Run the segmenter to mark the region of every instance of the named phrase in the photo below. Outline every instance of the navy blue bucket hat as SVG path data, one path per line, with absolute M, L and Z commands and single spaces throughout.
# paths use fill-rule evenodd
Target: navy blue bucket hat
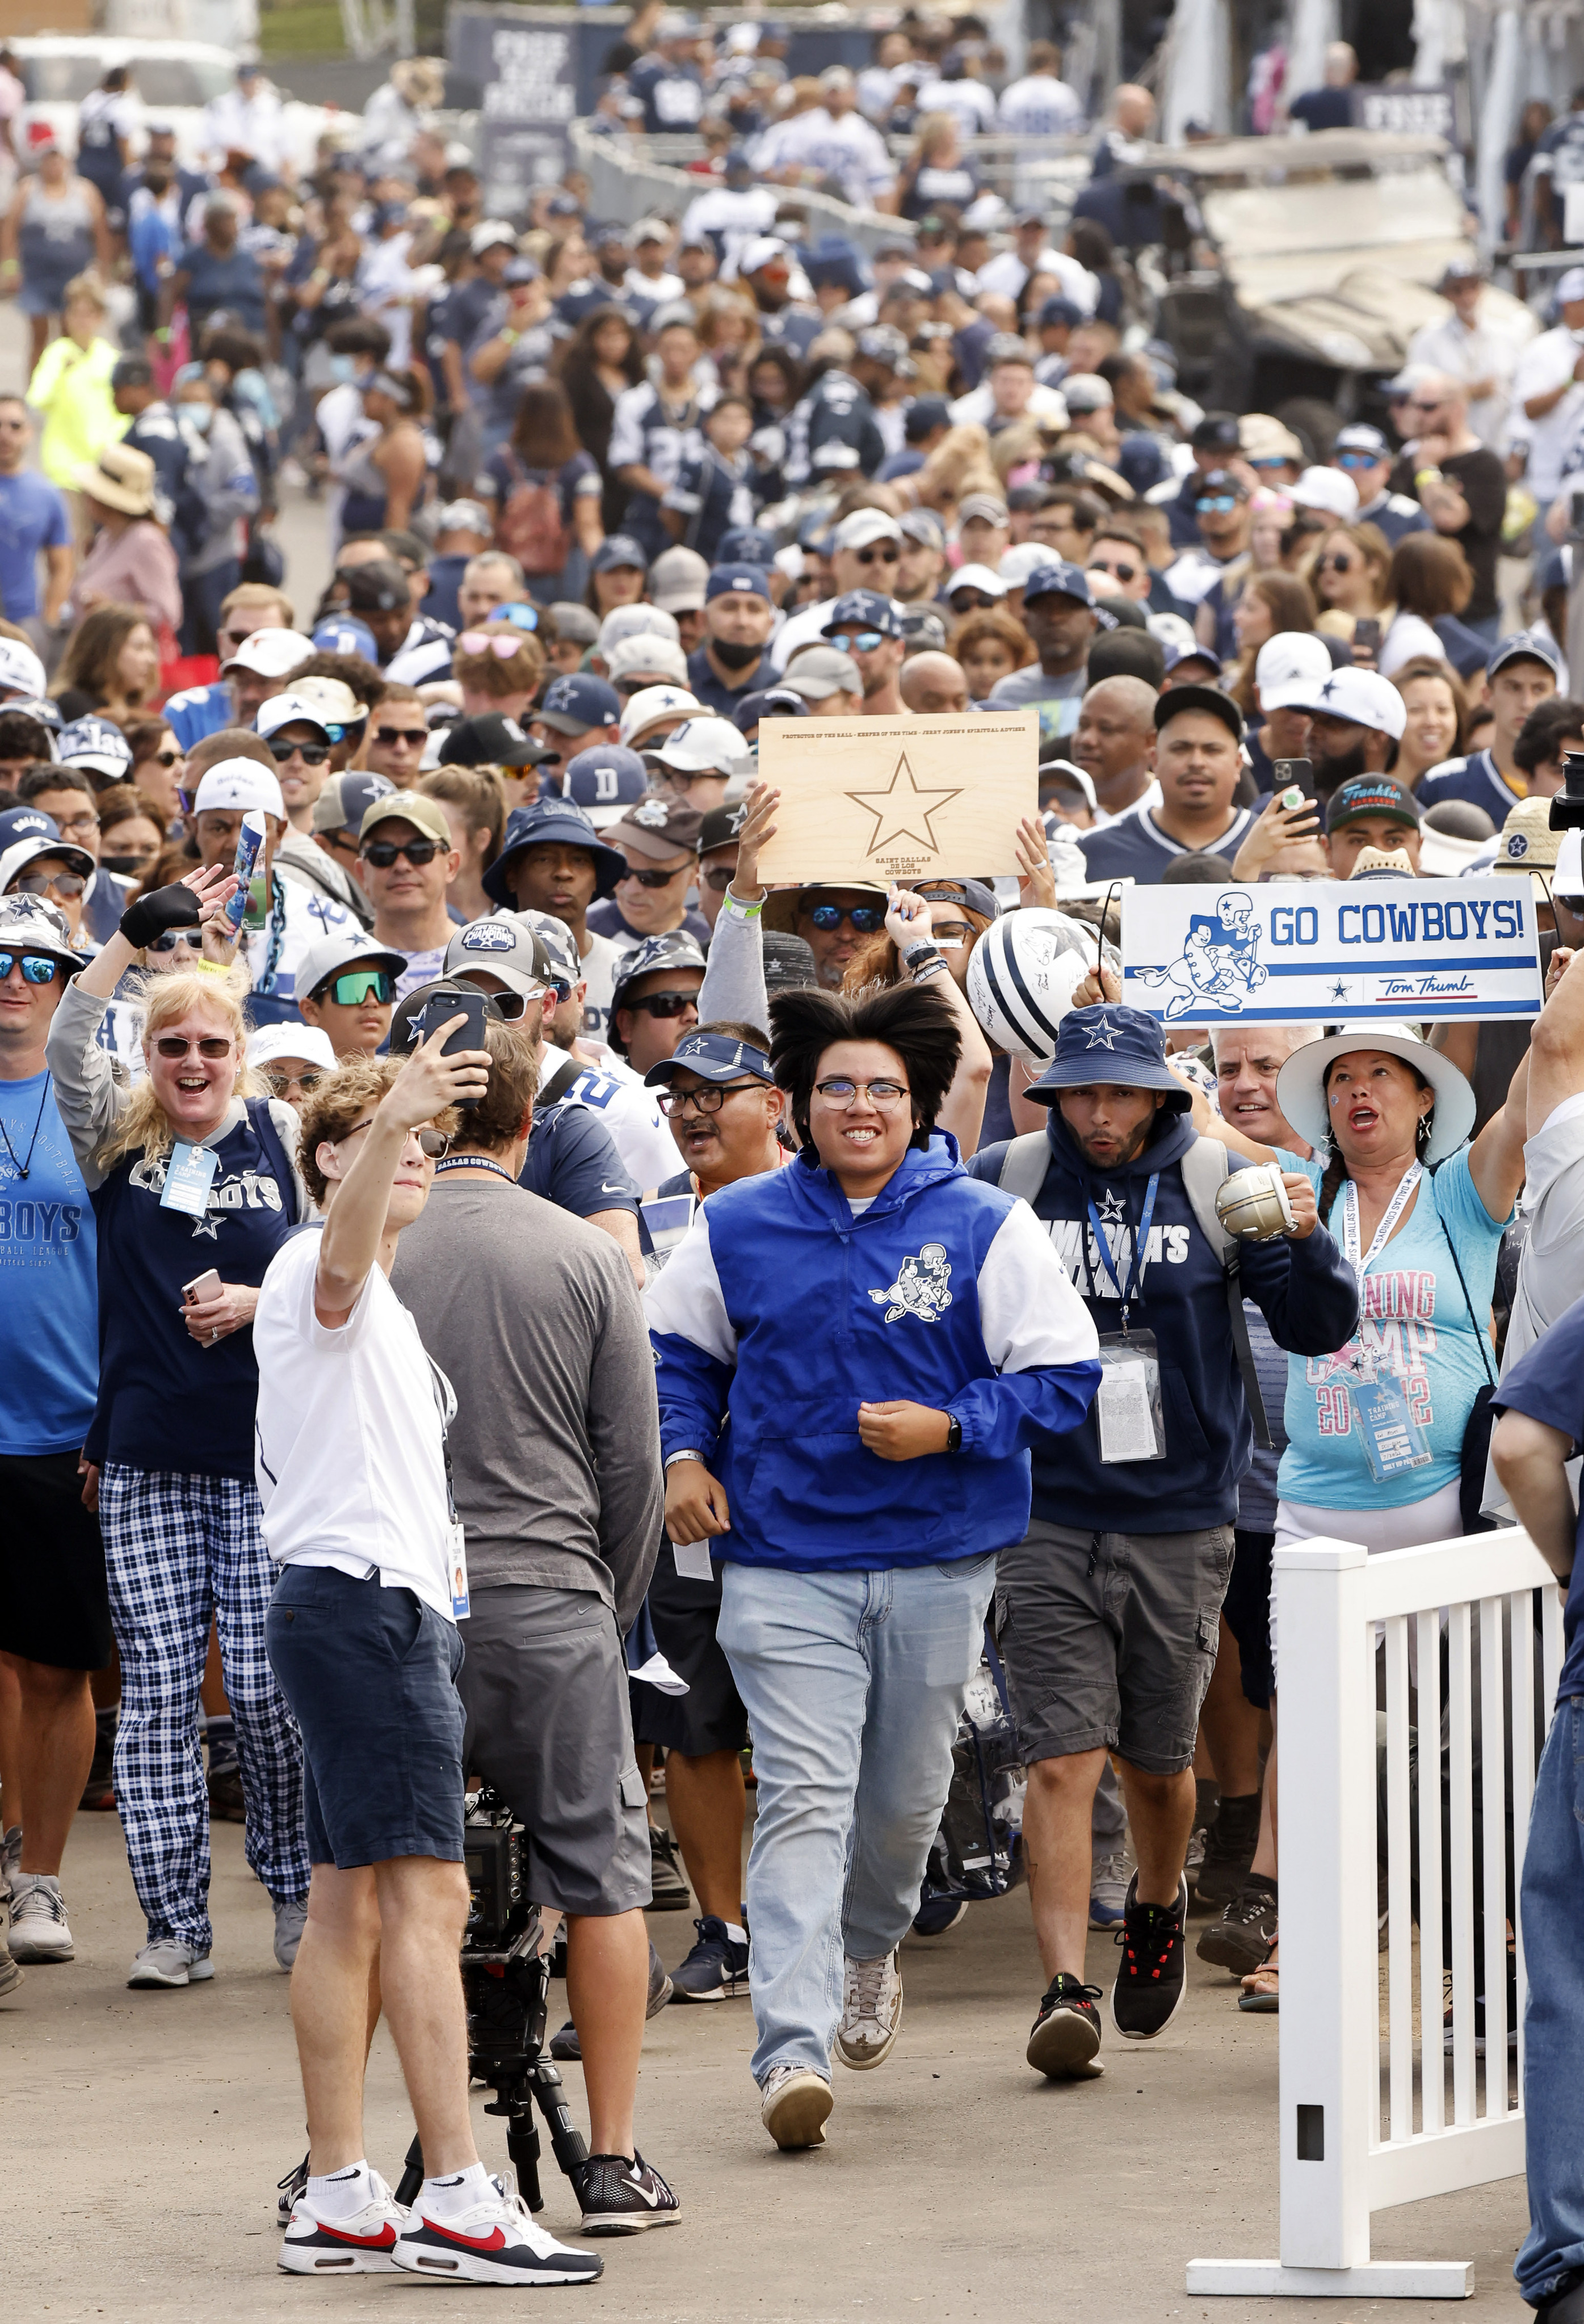
M 1033 1102 L 1053 1106 L 1063 1090 L 1101 1084 L 1162 1092 L 1167 1098 L 1167 1111 L 1189 1111 L 1193 1101 L 1190 1091 L 1167 1065 L 1163 1027 L 1154 1017 L 1126 1005 L 1107 1002 L 1069 1010 L 1061 1020 L 1054 1057 L 1039 1080 L 1025 1089 L 1024 1095 Z
M 551 798 L 514 809 L 507 821 L 501 853 L 482 877 L 481 885 L 493 902 L 514 908 L 516 899 L 505 876 L 509 866 L 527 847 L 553 843 L 587 850 L 595 862 L 597 876 L 596 897 L 607 897 L 627 872 L 626 859 L 618 850 L 605 844 L 585 811 L 570 800 Z

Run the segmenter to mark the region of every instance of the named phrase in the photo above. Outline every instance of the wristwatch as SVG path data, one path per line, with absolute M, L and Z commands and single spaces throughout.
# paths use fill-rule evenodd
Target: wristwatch
M 962 1443 L 962 1429 L 960 1421 L 954 1416 L 949 1415 L 949 1431 L 946 1450 L 949 1453 L 955 1453 L 960 1451 Z

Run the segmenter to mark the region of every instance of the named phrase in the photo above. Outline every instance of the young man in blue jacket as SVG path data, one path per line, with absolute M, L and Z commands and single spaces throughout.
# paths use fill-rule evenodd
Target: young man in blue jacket
M 724 1567 L 718 1636 L 750 1717 L 758 1780 L 757 1818 L 747 1879 L 762 2120 L 780 2147 L 820 2145 L 831 2105 L 830 2053 L 858 2070 L 879 2065 L 895 2040 L 903 1998 L 896 1950 L 910 1923 L 949 1782 L 951 1744 L 988 1607 L 997 1553 L 1024 1536 L 1030 1501 L 1030 1444 L 1080 1422 L 1098 1378 L 1094 1326 L 1026 1204 L 969 1178 L 933 1122 L 958 1065 L 960 1037 L 944 996 L 910 984 L 857 1001 L 810 988 L 775 1001 L 771 1062 L 803 1145 L 792 1166 L 714 1192 L 645 1296 L 658 1369 L 668 1531 L 675 1543 L 708 1542 Z
M 1108 1751 L 1117 1753 L 1138 1864 L 1126 1900 L 1111 2015 L 1118 2034 L 1153 2039 L 1174 2015 L 1185 1988 L 1183 1865 L 1196 1804 L 1192 1762 L 1200 1710 L 1216 1660 L 1219 1609 L 1231 1574 L 1237 1482 L 1250 1463 L 1254 1439 L 1233 1335 L 1222 1255 L 1200 1225 L 1182 1165 L 1195 1141 L 1190 1090 L 1167 1067 L 1162 1026 L 1144 1012 L 1113 1002 L 1076 1008 L 1061 1019 L 1053 1062 L 1027 1094 L 1048 1108 L 1049 1157 L 1032 1203 L 1050 1243 L 1098 1329 L 1103 1382 L 1083 1425 L 1033 1449 L 1032 1521 L 1025 1540 L 1000 1558 L 996 1622 L 1030 1780 L 1023 1833 L 1035 1927 L 1049 1984 L 1028 2041 L 1028 2061 L 1051 2076 L 1095 2073 L 1101 1989 L 1083 1983 L 1089 1901 L 1091 1799 Z M 1346 1344 L 1358 1316 L 1356 1280 L 1319 1218 L 1307 1178 L 1284 1176 L 1294 1225 L 1273 1241 L 1240 1245 L 1241 1283 L 1284 1350 L 1316 1355 Z M 1000 1144 L 974 1157 L 971 1175 L 999 1185 L 1009 1149 Z

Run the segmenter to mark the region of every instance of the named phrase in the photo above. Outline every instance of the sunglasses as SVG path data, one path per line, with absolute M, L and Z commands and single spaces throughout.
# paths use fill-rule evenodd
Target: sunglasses
M 1206 512 L 1230 512 L 1240 504 L 1234 495 L 1215 495 L 1200 499 L 1196 504 L 1197 511 L 1201 513 Z
M 320 843 L 326 844 L 332 853 L 345 853 L 357 861 L 360 853 L 360 846 L 357 835 L 348 825 L 337 832 L 321 833 L 316 835 Z
M 894 543 L 881 543 L 869 548 L 853 552 L 857 562 L 866 567 L 876 563 L 886 564 L 897 563 L 900 559 L 900 549 Z
M 906 1087 L 888 1079 L 873 1080 L 864 1084 L 842 1077 L 815 1084 L 815 1093 L 829 1106 L 838 1110 L 850 1110 L 862 1093 L 866 1095 L 870 1103 L 882 1111 L 894 1111 L 910 1093 Z
M 661 991 L 640 999 L 622 1001 L 622 1007 L 644 1012 L 659 1019 L 671 1019 L 680 1017 L 690 1008 L 696 1008 L 698 996 L 697 990 Z
M 190 1051 L 196 1051 L 202 1059 L 219 1062 L 232 1055 L 233 1045 L 229 1038 L 209 1037 L 191 1039 L 173 1034 L 156 1038 L 153 1046 L 160 1057 L 173 1061 L 184 1059 Z
M 361 850 L 362 859 L 375 868 L 385 869 L 393 867 L 400 857 L 405 857 L 413 867 L 428 865 L 440 851 L 440 843 L 431 838 L 421 838 L 404 844 L 379 841 L 366 844 Z
M 669 1118 L 673 1118 L 691 1108 L 703 1114 L 717 1114 L 729 1095 L 754 1089 L 763 1089 L 766 1084 L 757 1080 L 743 1080 L 727 1085 L 706 1084 L 694 1090 L 683 1091 L 668 1090 L 659 1094 L 658 1102 L 662 1111 Z
M 201 950 L 201 932 L 195 928 L 179 928 L 163 931 L 145 946 L 145 951 L 163 954 L 169 954 L 182 946 L 197 951 Z
M 449 1152 L 451 1141 L 449 1136 L 425 1127 L 417 1133 L 421 1150 L 427 1158 L 437 1161 Z M 355 1125 L 334 1144 L 344 1144 L 373 1126 L 373 1116 Z
M 1353 558 L 1347 553 L 1333 553 L 1323 555 L 1317 559 L 1316 571 L 1332 570 L 1339 574 L 1346 574 L 1353 568 Z
M 1284 456 L 1269 456 L 1252 459 L 1249 464 L 1255 471 L 1278 469 L 1287 466 L 1289 463 Z
M 672 871 L 629 871 L 624 877 L 625 881 L 634 882 L 646 889 L 654 890 L 669 886 L 690 868 L 685 864 Z
M 873 630 L 831 635 L 830 643 L 839 649 L 850 652 L 871 652 L 885 642 L 884 633 Z
M 833 932 L 848 921 L 857 933 L 874 934 L 885 925 L 885 908 L 881 906 L 862 906 L 848 908 L 830 904 L 819 904 L 811 908 L 809 916 L 814 927 L 825 932 Z
M 262 1077 L 272 1096 L 285 1099 L 293 1088 L 307 1095 L 318 1089 L 324 1076 L 321 1069 L 310 1068 L 300 1074 L 289 1074 L 283 1072 L 264 1072 Z
M 381 969 L 361 970 L 354 969 L 338 975 L 320 997 L 328 998 L 338 1006 L 357 1006 L 370 999 L 384 1006 L 394 1001 L 394 980 L 390 972 Z
M 724 893 L 735 876 L 735 866 L 718 864 L 701 872 L 701 883 L 714 892 Z
M 1345 469 L 1361 469 L 1373 466 L 1376 463 L 1377 456 L 1364 451 L 1347 451 L 1337 456 L 1337 464 Z
M 1139 568 L 1128 561 L 1108 566 L 1102 561 L 1098 561 L 1086 568 L 1091 572 L 1107 573 L 1125 584 L 1130 583 L 1137 575 Z
M 0 951 L 0 983 L 8 980 L 14 968 L 20 966 L 23 980 L 27 983 L 39 986 L 48 985 L 53 982 L 60 964 L 54 957 Z
M 429 733 L 427 726 L 421 728 L 411 727 L 404 729 L 382 726 L 375 730 L 373 740 L 380 746 L 388 750 L 400 745 L 415 745 L 421 748 L 427 742 Z
M 14 883 L 14 890 L 23 893 L 37 895 L 53 894 L 63 899 L 70 899 L 82 896 L 88 883 L 83 875 L 63 872 L 53 874 L 24 874 Z
M 185 754 L 178 749 L 150 753 L 142 763 L 156 763 L 167 769 L 181 763 Z
M 993 610 L 999 601 L 983 591 L 972 587 L 951 592 L 949 601 L 954 612 Z
M 1431 413 L 1441 410 L 1440 400 L 1426 401 L 1411 398 L 1404 401 L 1403 408 L 1408 410 L 1424 413 Z
M 457 645 L 459 650 L 471 656 L 479 656 L 492 652 L 502 660 L 513 659 L 521 650 L 520 639 L 467 630 L 458 637 Z
M 270 740 L 267 745 L 277 765 L 285 765 L 294 757 L 300 757 L 308 766 L 317 766 L 325 762 L 330 755 L 330 746 L 327 744 L 292 742 Z

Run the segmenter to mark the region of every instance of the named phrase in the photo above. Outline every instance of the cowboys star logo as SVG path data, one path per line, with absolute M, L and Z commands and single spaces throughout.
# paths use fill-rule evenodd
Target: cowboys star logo
M 903 1259 L 895 1281 L 885 1289 L 871 1289 L 868 1296 L 875 1304 L 887 1306 L 885 1321 L 888 1325 L 908 1315 L 932 1323 L 951 1303 L 952 1296 L 947 1286 L 951 1270 L 943 1245 L 934 1242 L 924 1245 L 918 1255 Z

